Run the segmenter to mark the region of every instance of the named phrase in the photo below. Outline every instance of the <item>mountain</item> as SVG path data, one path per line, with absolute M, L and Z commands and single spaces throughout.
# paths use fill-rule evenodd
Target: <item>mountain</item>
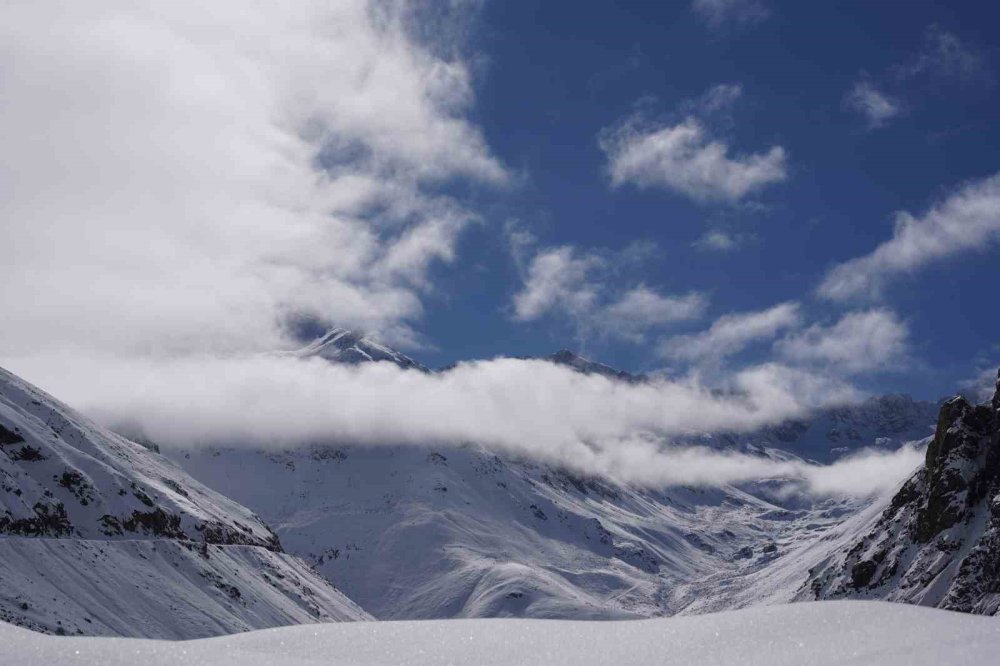
M 817 409 L 803 418 L 789 420 L 745 433 L 723 433 L 694 438 L 700 443 L 732 448 L 767 447 L 788 451 L 809 460 L 827 463 L 862 448 L 876 448 L 895 450 L 905 443 L 926 439 L 932 432 L 939 408 L 939 403 L 916 400 L 906 395 L 891 394 L 871 397 L 855 404 Z
M 568 367 L 585 374 L 598 374 L 613 379 L 634 383 L 644 382 L 648 379 L 645 375 L 635 375 L 585 358 L 571 351 L 563 349 L 547 357 L 550 362 Z
M 912 475 L 872 518 L 856 527 L 842 547 L 811 568 L 807 587 L 815 599 L 856 598 L 877 598 L 989 615 L 1000 613 L 1000 380 L 992 401 L 975 406 L 963 397 L 955 397 L 942 405 L 935 432 L 928 444 L 924 466 Z
M 277 537 L 252 511 L 206 487 L 155 452 L 99 427 L 61 403 L 7 371 L 0 371 L 0 619 L 39 630 L 57 633 L 189 638 L 296 623 L 357 619 L 369 617 L 302 562 L 284 552 Z
M 168 451 L 193 477 L 255 509 L 276 531 L 290 552 L 304 559 L 377 618 L 386 619 L 511 616 L 557 618 L 597 618 L 642 617 L 725 608 L 747 575 L 777 566 L 784 555 L 818 539 L 868 501 L 824 500 L 789 494 L 781 479 L 718 489 L 668 488 L 656 491 L 583 476 L 549 465 L 496 452 L 472 442 L 463 446 L 363 446 L 340 443 L 309 443 L 281 451 L 223 447 Z M 890 396 L 851 409 L 830 410 L 788 427 L 793 436 L 785 436 L 781 428 L 715 441 L 718 446 L 783 460 L 797 458 L 776 444 L 812 451 L 835 444 L 896 446 L 908 434 L 928 431 L 933 415 L 920 422 L 921 407 L 907 398 Z M 635 377 L 563 351 L 549 360 L 629 382 Z M 876 440 L 889 432 L 899 437 L 891 442 Z M 794 583 L 800 586 L 806 575 L 804 569 Z
M 336 363 L 353 364 L 377 361 L 387 361 L 405 369 L 414 369 L 429 373 L 427 368 L 400 352 L 377 342 L 356 331 L 339 328 L 334 328 L 302 349 L 292 352 L 291 355 L 301 358 L 317 357 Z
M 834 502 L 809 511 L 792 511 L 740 489 L 671 488 L 655 491 L 577 475 L 562 469 L 497 453 L 475 444 L 457 447 L 313 445 L 275 452 L 223 447 L 172 452 L 188 472 L 203 482 L 255 509 L 276 530 L 283 544 L 379 619 L 415 619 L 461 617 L 515 617 L 607 619 L 675 614 L 694 600 L 683 583 L 711 576 L 730 575 L 773 559 L 800 536 L 841 521 L 842 509 Z
M 760 608 L 695 617 L 666 618 L 637 622 L 545 622 L 507 619 L 335 624 L 279 628 L 217 639 L 177 642 L 91 638 L 59 638 L 44 636 L 0 623 L 0 645 L 8 663 L 23 665 L 69 664 L 98 666 L 141 663 L 147 666 L 171 666 L 188 663 L 222 666 L 270 666 L 277 663 L 305 666 L 361 664 L 372 666 L 463 664 L 502 666 L 513 664 L 551 666 L 601 666 L 609 664 L 666 664 L 768 666 L 939 666 L 943 664 L 994 665 L 1000 644 L 995 620 L 916 607 L 869 602 L 832 602 Z

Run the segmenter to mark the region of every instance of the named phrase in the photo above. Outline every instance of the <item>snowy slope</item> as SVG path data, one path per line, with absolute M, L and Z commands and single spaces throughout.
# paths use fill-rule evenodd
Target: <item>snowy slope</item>
M 835 501 L 804 510 L 789 510 L 735 488 L 716 490 L 675 488 L 654 492 L 576 476 L 546 466 L 494 454 L 478 446 L 447 448 L 314 446 L 279 453 L 230 449 L 197 450 L 176 454 L 189 473 L 258 511 L 276 530 L 288 551 L 305 559 L 346 594 L 379 619 L 475 617 L 604 618 L 656 616 L 677 613 L 696 600 L 685 583 L 707 577 L 734 576 L 776 560 L 788 546 L 838 523 L 849 508 Z
M 44 631 L 179 638 L 201 636 L 308 621 L 363 618 L 367 615 L 300 562 L 284 553 L 274 533 L 249 509 L 203 486 L 158 454 L 99 427 L 31 385 L 0 368 L 0 618 Z
M 1000 654 L 1000 637 L 995 620 L 923 608 L 867 602 L 826 602 L 754 609 L 694 617 L 625 622 L 548 622 L 533 620 L 461 620 L 418 622 L 364 623 L 290 627 L 195 641 L 175 642 L 97 638 L 48 637 L 0 624 L 0 657 L 7 663 L 31 666 L 54 664 L 113 666 L 140 663 L 150 666 L 195 663 L 242 666 L 288 665 L 428 665 L 447 664 L 575 666 L 623 664 L 778 666 L 940 666 L 944 664 L 991 666 Z

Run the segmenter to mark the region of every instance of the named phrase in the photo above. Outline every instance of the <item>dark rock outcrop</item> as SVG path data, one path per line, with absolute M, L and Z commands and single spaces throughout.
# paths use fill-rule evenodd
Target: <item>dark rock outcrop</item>
M 813 569 L 808 584 L 818 599 L 853 597 L 881 598 L 989 615 L 1000 612 L 1000 380 L 996 394 L 990 402 L 974 406 L 964 397 L 954 397 L 942 405 L 935 433 L 927 446 L 925 464 L 903 484 L 877 519 L 867 527 L 864 534 L 849 547 Z

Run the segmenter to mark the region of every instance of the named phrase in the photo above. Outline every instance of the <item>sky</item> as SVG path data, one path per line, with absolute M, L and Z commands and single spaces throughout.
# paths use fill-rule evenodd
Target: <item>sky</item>
M 385 440 L 408 430 L 459 440 L 483 433 L 523 446 L 524 432 L 496 433 L 516 411 L 528 422 L 565 418 L 567 426 L 548 435 L 547 451 L 574 452 L 598 439 L 637 442 L 630 470 L 648 463 L 642 433 L 754 426 L 869 393 L 903 392 L 931 400 L 971 382 L 981 390 L 1000 361 L 992 294 L 1000 276 L 1000 130 L 996 126 L 1000 51 L 990 31 L 999 11 L 985 3 L 909 3 L 906 10 L 857 2 L 818 7 L 767 0 L 700 0 L 666 3 L 326 0 L 294 4 L 106 1 L 97 5 L 50 0 L 0 6 L 0 217 L 5 241 L 0 364 L 109 422 L 138 418 L 150 427 L 209 404 L 178 437 L 236 436 L 245 407 L 272 402 L 274 419 L 328 381 L 351 382 L 360 398 L 352 428 L 386 428 Z M 232 382 L 262 377 L 258 355 L 302 345 L 301 333 L 338 325 L 359 328 L 436 368 L 471 359 L 546 355 L 566 346 L 615 366 L 663 378 L 648 391 L 575 384 L 575 378 L 522 363 L 472 363 L 427 382 L 377 369 L 345 375 L 298 365 L 262 395 Z M 434 429 L 442 405 L 464 406 L 484 416 L 472 425 Z M 509 394 L 532 382 L 539 396 L 576 389 L 578 403 L 555 400 L 531 408 Z M 402 402 L 406 390 L 429 401 L 385 426 L 382 405 Z M 305 434 L 345 434 L 343 421 L 302 415 Z M 741 396 L 736 417 L 714 387 Z M 698 404 L 703 411 L 697 424 L 681 418 Z
M 163 444 L 243 443 L 261 447 L 327 439 L 374 444 L 480 443 L 632 482 L 726 482 L 775 474 L 797 478 L 820 492 L 885 490 L 919 462 L 920 451 L 870 452 L 822 470 L 681 445 L 688 434 L 751 429 L 885 391 L 932 399 L 960 388 L 988 392 L 999 357 L 991 295 L 1000 275 L 1000 166 L 995 158 L 998 48 L 988 31 L 998 16 L 985 3 L 912 3 L 905 11 L 862 3 L 815 7 L 765 0 L 695 0 L 671 3 L 501 3 L 490 0 L 310 0 L 283 7 L 272 3 L 110 0 L 97 5 L 48 0 L 0 6 L 0 217 L 5 242 L 0 363 L 111 427 L 151 436 Z M 334 326 L 358 328 L 434 367 L 458 366 L 430 376 L 384 367 L 341 368 L 272 353 L 303 345 L 303 334 Z M 650 384 L 627 385 L 520 358 L 546 355 L 567 347 L 623 369 L 650 373 Z
M 709 301 L 701 316 L 670 323 L 636 343 L 579 328 L 566 311 L 529 320 L 503 317 L 502 309 L 518 270 L 503 265 L 503 241 L 494 228 L 477 230 L 495 250 L 495 261 L 484 258 L 462 270 L 451 283 L 470 287 L 449 292 L 445 308 L 429 311 L 424 330 L 446 357 L 487 355 L 512 348 L 513 353 L 540 354 L 559 346 L 581 347 L 615 366 L 648 370 L 677 364 L 655 352 L 662 338 L 702 331 L 720 316 L 765 310 L 785 302 L 798 302 L 803 322 L 829 326 L 851 311 L 875 307 L 893 312 L 906 333 L 905 349 L 863 382 L 873 390 L 902 391 L 933 399 L 997 361 L 996 316 L 988 304 L 1000 273 L 997 251 L 998 205 L 995 190 L 980 217 L 988 233 L 965 232 L 975 221 L 956 222 L 967 243 L 938 257 L 905 261 L 879 281 L 877 293 L 830 299 L 818 290 L 828 272 L 846 261 L 868 255 L 891 238 L 900 212 L 919 219 L 970 183 L 981 182 L 997 173 L 997 41 L 987 27 L 995 23 L 998 9 L 985 2 L 907 3 L 907 9 L 869 3 L 785 3 L 763 2 L 583 3 L 568 16 L 563 3 L 487 3 L 473 33 L 485 60 L 475 113 L 498 157 L 525 176 L 511 200 L 492 202 L 495 217 L 513 220 L 536 236 L 539 248 L 571 246 L 578 252 L 621 252 L 634 243 L 656 244 L 641 265 L 622 267 L 615 279 L 621 289 L 641 284 L 671 295 L 700 293 Z M 781 154 L 780 173 L 741 192 L 711 196 L 655 176 L 615 179 L 599 136 L 638 114 L 649 130 L 678 126 L 693 116 L 708 132 L 701 145 L 717 140 L 728 147 L 728 158 Z M 738 92 L 716 112 L 696 108 L 717 85 Z M 745 351 L 748 356 L 773 354 L 766 340 Z M 469 310 L 485 315 L 466 321 Z

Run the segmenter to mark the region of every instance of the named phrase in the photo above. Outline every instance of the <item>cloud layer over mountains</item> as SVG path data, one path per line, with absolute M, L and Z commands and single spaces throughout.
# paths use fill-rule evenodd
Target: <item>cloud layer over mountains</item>
M 45 388 L 110 425 L 129 428 L 165 445 L 193 446 L 214 444 L 278 449 L 312 442 L 333 444 L 443 446 L 473 443 L 599 475 L 642 484 L 711 485 L 785 476 L 821 493 L 870 493 L 893 486 L 919 463 L 919 455 L 909 448 L 894 454 L 880 453 L 826 467 L 671 443 L 685 435 L 723 431 L 742 431 L 802 415 L 812 407 L 842 403 L 857 397 L 850 386 L 772 363 L 735 373 L 726 391 L 712 390 L 691 381 L 654 380 L 648 383 L 632 384 L 580 373 L 545 361 L 502 359 L 461 364 L 446 372 L 432 374 L 402 370 L 390 363 L 369 363 L 356 366 L 334 365 L 323 360 L 267 356 L 228 358 L 208 357 L 154 361 L 68 356 L 53 364 L 51 357 L 35 361 L 26 358 L 14 370 L 33 377 Z

